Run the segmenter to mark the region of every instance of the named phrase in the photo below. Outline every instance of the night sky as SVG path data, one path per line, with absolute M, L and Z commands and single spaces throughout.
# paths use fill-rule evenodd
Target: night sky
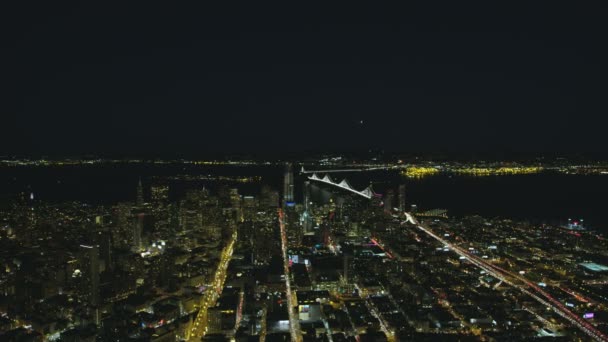
M 177 6 L 172 2 L 124 5 L 128 2 L 62 3 L 47 1 L 37 6 L 3 9 L 0 84 L 2 88 L 0 154 L 196 154 L 246 152 L 269 153 L 381 149 L 403 152 L 603 152 L 606 148 L 608 26 L 603 2 L 570 3 L 571 7 L 557 7 L 554 2 L 539 3 L 525 2 L 519 6 L 491 5 L 464 7 L 457 1 L 450 5 L 383 7 L 378 3 L 365 7 L 302 2 L 285 7 L 262 7 L 256 2 L 222 8 Z

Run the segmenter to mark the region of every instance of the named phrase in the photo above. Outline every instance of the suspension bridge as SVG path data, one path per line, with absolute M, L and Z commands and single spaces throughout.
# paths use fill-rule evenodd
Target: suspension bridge
M 341 180 L 343 181 L 337 182 L 333 181 L 327 173 L 322 179 L 315 172 L 311 176 L 308 177 L 309 180 L 323 183 L 331 185 L 351 192 L 366 198 L 369 199 L 377 195 L 373 190 L 371 185 L 361 191 L 359 191 L 353 188 L 346 179 Z

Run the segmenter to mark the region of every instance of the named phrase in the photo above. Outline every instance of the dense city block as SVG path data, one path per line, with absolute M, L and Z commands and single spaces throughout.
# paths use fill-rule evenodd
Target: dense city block
M 131 201 L 96 205 L 81 201 L 49 202 L 37 199 L 34 191 L 24 192 L 9 201 L 0 214 L 0 291 L 0 339 L 10 341 L 253 341 L 405 341 L 409 340 L 504 341 L 557 337 L 565 339 L 604 339 L 608 328 L 608 242 L 600 233 L 586 228 L 583 220 L 571 219 L 561 225 L 476 216 L 450 217 L 446 209 L 418 208 L 407 195 L 408 175 L 379 195 L 371 186 L 361 192 L 331 171 L 309 172 L 301 165 L 285 164 L 277 186 L 270 186 L 257 176 L 174 176 L 141 178 L 133 186 Z M 245 194 L 239 187 L 248 182 L 260 183 L 259 191 Z M 179 194 L 175 191 L 175 182 L 188 182 Z M 200 182 L 213 184 L 209 189 Z

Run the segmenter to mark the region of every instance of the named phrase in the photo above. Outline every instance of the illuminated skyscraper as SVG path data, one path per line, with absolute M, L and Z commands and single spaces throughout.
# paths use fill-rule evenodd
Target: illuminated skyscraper
M 283 201 L 284 206 L 289 206 L 293 205 L 294 201 L 294 181 L 293 168 L 291 163 L 287 163 L 285 169 L 284 178 Z
M 112 231 L 114 247 L 121 249 L 130 249 L 131 243 L 132 238 L 131 227 L 133 223 L 132 220 L 131 203 L 118 203 L 115 209 L 115 226 Z
M 113 244 L 112 239 L 112 235 L 110 231 L 105 229 L 97 232 L 96 241 L 99 245 L 100 263 L 101 261 L 100 270 L 102 272 L 105 270 L 109 270 L 113 268 L 112 253 L 112 248 Z
M 141 252 L 143 246 L 142 239 L 142 235 L 144 223 L 144 218 L 145 214 L 142 212 L 136 214 L 135 222 L 132 226 L 132 250 L 135 252 Z
M 305 211 L 309 211 L 310 209 L 310 204 L 311 200 L 310 195 L 310 181 L 305 181 L 304 184 L 304 207 Z
M 82 280 L 80 291 L 83 295 L 83 298 L 91 305 L 96 307 L 99 303 L 99 274 L 100 270 L 99 255 L 99 247 L 96 245 L 80 245 L 79 263 Z
M 300 243 L 302 235 L 302 226 L 300 220 L 300 216 L 296 210 L 294 199 L 294 180 L 293 167 L 291 163 L 287 163 L 285 166 L 283 196 L 283 206 L 285 209 L 285 220 L 288 242 L 292 245 L 296 245 Z
M 234 189 L 230 189 L 230 201 L 231 207 L 234 212 L 235 216 L 233 217 L 238 221 L 242 221 L 243 217 L 242 202 L 242 196 L 238 193 L 238 189 L 236 188 L 232 188 Z
M 310 201 L 310 182 L 306 181 L 304 184 L 304 210 L 302 214 L 303 228 L 303 232 L 304 234 L 308 233 L 312 231 L 313 221 L 311 214 Z

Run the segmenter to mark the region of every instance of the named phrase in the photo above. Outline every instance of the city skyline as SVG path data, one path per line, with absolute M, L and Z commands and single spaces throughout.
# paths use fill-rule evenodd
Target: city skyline
M 0 259 L 5 267 L 0 270 L 0 341 L 112 340 L 175 341 L 375 341 L 379 342 L 441 340 L 468 341 L 526 341 L 543 337 L 607 341 L 606 275 L 608 270 L 605 209 L 600 199 L 605 197 L 607 164 L 546 164 L 539 166 L 505 163 L 422 162 L 418 165 L 371 163 L 348 165 L 339 160 L 298 163 L 234 162 L 218 163 L 115 161 L 11 161 L 0 164 L 0 247 Z

